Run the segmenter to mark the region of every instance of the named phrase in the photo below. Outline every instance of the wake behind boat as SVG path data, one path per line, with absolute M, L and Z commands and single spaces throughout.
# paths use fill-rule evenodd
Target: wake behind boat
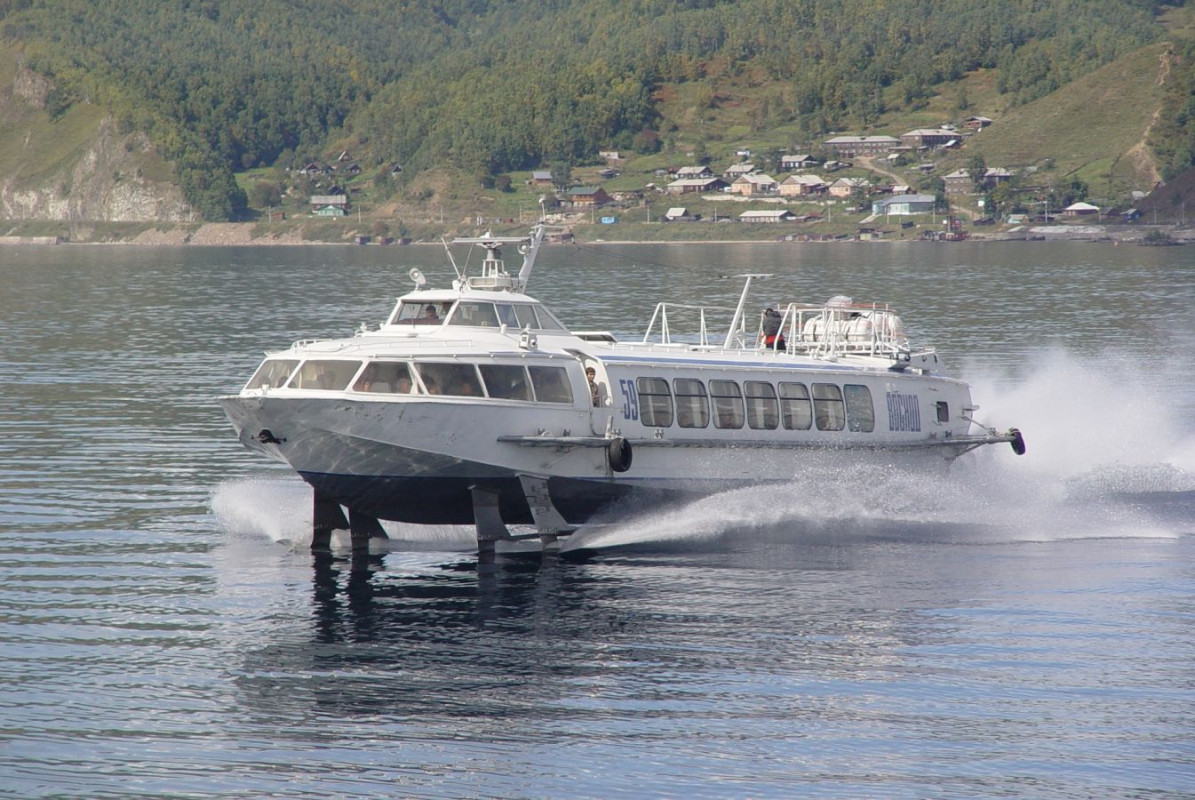
M 401 297 L 387 321 L 350 338 L 298 342 L 268 356 L 239 394 L 219 399 L 245 447 L 290 465 L 314 490 L 313 548 L 328 547 L 332 529 L 350 530 L 355 549 L 386 535 L 379 521 L 475 525 L 480 552 L 492 552 L 496 541 L 515 538 L 506 525 L 530 524 L 547 547 L 617 501 L 672 502 L 748 484 L 786 481 L 802 471 L 874 462 L 902 469 L 939 468 L 981 445 L 1009 442 L 1019 455 L 1026 449 L 1019 430 L 998 431 L 977 425 L 968 384 L 946 376 L 934 350 L 911 348 L 898 315 L 884 304 L 857 304 L 848 297 L 748 312 L 749 292 L 758 275 L 745 275 L 743 290 L 734 309 L 659 303 L 642 340 L 623 343 L 607 332 L 572 332 L 525 290 L 546 229 L 538 225 L 529 237 L 480 237 L 454 240 L 485 249 L 479 275 L 468 275 L 453 262 L 457 275 L 450 289 L 429 289 L 421 272 L 410 270 L 415 290 Z M 507 273 L 500 251 L 513 245 L 524 257 L 517 275 Z

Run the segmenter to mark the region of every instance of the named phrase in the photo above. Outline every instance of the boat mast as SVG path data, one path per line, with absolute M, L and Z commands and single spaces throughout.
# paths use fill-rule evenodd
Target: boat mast
M 458 269 L 461 284 L 471 288 L 512 290 L 520 293 L 525 289 L 540 245 L 544 236 L 544 225 L 535 226 L 530 236 L 520 237 L 498 237 L 489 233 L 480 237 L 461 237 L 453 240 L 453 244 L 468 244 L 481 246 L 486 252 L 482 264 L 480 276 L 468 278 Z M 516 245 L 519 251 L 524 257 L 524 262 L 517 276 L 513 277 L 506 272 L 502 258 L 501 248 L 506 245 Z M 456 269 L 455 259 L 453 264 Z
M 746 301 L 753 278 L 767 278 L 772 276 L 770 274 L 754 273 L 734 276 L 747 279 L 744 286 L 724 343 L 724 348 L 730 349 L 735 333 L 741 325 Z
M 545 234 L 545 228 L 542 223 L 535 226 L 526 245 L 520 246 L 519 250 L 524 256 L 524 261 L 516 280 L 516 291 L 521 292 L 525 291 L 539 248 Z

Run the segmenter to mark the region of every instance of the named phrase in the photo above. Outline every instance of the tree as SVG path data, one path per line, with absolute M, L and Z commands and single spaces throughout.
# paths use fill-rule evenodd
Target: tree
M 257 181 L 250 188 L 248 199 L 249 205 L 255 208 L 263 208 L 281 204 L 283 188 L 277 181 Z
M 550 168 L 554 187 L 561 191 L 565 191 L 572 186 L 572 174 L 571 176 L 572 165 L 570 161 L 566 160 L 561 160 L 553 163 Z
M 968 159 L 966 170 L 971 179 L 976 191 L 982 187 L 987 169 L 987 167 L 984 157 L 981 153 L 976 153 Z

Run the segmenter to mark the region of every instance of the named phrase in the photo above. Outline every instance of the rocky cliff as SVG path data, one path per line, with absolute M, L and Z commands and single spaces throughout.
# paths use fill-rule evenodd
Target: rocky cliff
M 88 103 L 77 104 L 54 120 L 47 112 L 47 98 L 54 88 L 47 80 L 23 66 L 19 57 L 9 54 L 0 70 L 0 219 L 136 222 L 183 222 L 195 216 L 174 181 L 171 170 L 143 132 L 121 133 L 113 117 L 103 109 Z

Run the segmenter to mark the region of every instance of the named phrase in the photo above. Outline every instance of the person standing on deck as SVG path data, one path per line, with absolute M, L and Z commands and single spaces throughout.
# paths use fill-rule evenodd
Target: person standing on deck
M 782 321 L 780 313 L 773 308 L 768 308 L 763 312 L 762 331 L 762 337 L 765 348 L 782 351 L 786 349 L 785 339 L 780 332 Z

